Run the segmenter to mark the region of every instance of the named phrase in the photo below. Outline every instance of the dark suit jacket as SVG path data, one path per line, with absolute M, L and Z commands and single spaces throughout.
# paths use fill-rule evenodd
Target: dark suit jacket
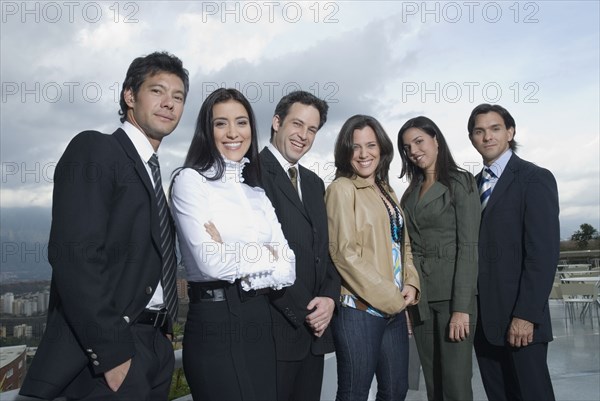
M 161 257 L 158 212 L 152 184 L 144 165 L 136 150 L 124 131 L 120 129 L 110 135 L 90 131 L 82 132 L 71 141 L 56 167 L 54 179 L 52 222 L 49 244 L 49 260 L 53 269 L 49 310 L 46 330 L 21 390 L 21 394 L 51 399 L 62 394 L 79 399 L 91 390 L 93 375 L 99 375 L 131 358 L 135 352 L 130 326 L 148 303 L 160 279 L 162 262 Z
M 305 306 L 316 296 L 330 297 L 338 304 L 340 293 L 340 279 L 329 257 L 327 219 L 324 198 L 324 182 L 315 174 L 301 165 L 299 171 L 303 201 L 301 201 L 288 176 L 272 153 L 266 147 L 260 154 L 262 184 L 266 193 L 273 205 L 285 236 L 296 257 L 296 280 L 293 285 L 282 290 L 274 292 L 271 297 L 273 313 L 273 329 L 278 360 L 303 360 L 311 351 L 315 356 L 334 351 L 333 341 L 330 330 L 326 330 L 321 338 L 316 338 L 305 323 L 305 318 L 309 313 Z
M 458 173 L 451 181 L 452 191 L 437 180 L 419 200 L 419 195 L 422 185 L 421 181 L 404 199 L 403 206 L 412 247 L 413 261 L 420 275 L 421 301 L 418 305 L 409 307 L 415 321 L 429 319 L 429 302 L 442 301 L 451 301 L 451 312 L 462 312 L 474 315 L 476 311 L 477 263 L 477 247 L 480 218 L 480 204 L 478 192 L 473 176 L 468 173 Z
M 517 317 L 534 323 L 534 342 L 548 342 L 553 340 L 548 303 L 548 299 L 552 286 L 559 256 L 559 202 L 556 182 L 551 172 L 524 160 L 513 154 L 494 188 L 482 216 L 479 240 L 479 270 L 478 283 L 480 315 L 484 335 L 491 344 L 502 346 L 506 344 L 506 335 L 511 319 Z

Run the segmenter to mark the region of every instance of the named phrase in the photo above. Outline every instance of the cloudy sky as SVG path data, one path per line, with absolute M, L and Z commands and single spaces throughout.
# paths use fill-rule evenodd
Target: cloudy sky
M 191 88 L 181 124 L 162 144 L 160 151 L 164 179 L 183 161 L 201 103 L 209 92 L 220 86 L 239 88 L 250 100 L 259 119 L 261 147 L 268 141 L 271 115 L 278 100 L 290 90 L 303 88 L 330 102 L 329 121 L 318 134 L 315 145 L 302 162 L 329 183 L 333 176 L 333 142 L 343 122 L 354 113 L 369 114 L 380 120 L 395 144 L 398 130 L 408 118 L 425 114 L 441 127 L 459 164 L 475 173 L 481 169 L 481 160 L 467 139 L 466 122 L 471 110 L 480 102 L 500 103 L 516 117 L 520 156 L 550 169 L 556 176 L 560 192 L 562 237 L 569 236 L 584 221 L 600 228 L 599 101 L 599 1 L 475 1 L 471 2 L 329 1 L 199 2 L 195 1 L 67 2 L 37 2 L 1 1 L 1 208 L 50 206 L 53 169 L 69 140 L 81 130 L 92 129 L 110 133 L 118 126 L 118 95 L 127 67 L 135 57 L 162 49 L 179 56 L 190 73 Z M 398 154 L 392 166 L 392 184 L 401 194 L 407 185 L 396 177 L 400 170 Z

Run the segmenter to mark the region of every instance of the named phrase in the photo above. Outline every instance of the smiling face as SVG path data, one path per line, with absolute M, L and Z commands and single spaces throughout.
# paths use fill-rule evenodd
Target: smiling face
M 248 113 L 242 104 L 234 100 L 218 103 L 213 106 L 212 115 L 212 119 L 213 133 L 216 146 L 221 155 L 229 160 L 239 162 L 249 150 L 251 143 L 251 128 Z
M 168 135 L 178 126 L 183 110 L 185 97 L 184 84 L 179 77 L 171 73 L 161 72 L 146 78 L 135 95 L 130 87 L 124 93 L 124 98 L 128 107 L 127 114 L 127 121 L 138 128 L 148 139 L 156 151 L 163 138 Z
M 319 128 L 320 116 L 318 109 L 311 105 L 306 105 L 298 102 L 291 105 L 285 118 L 282 122 L 279 116 L 275 115 L 272 122 L 275 133 L 272 142 L 284 158 L 291 164 L 296 164 L 310 149 L 314 141 L 317 132 Z
M 501 155 L 509 149 L 510 143 L 514 136 L 514 127 L 507 129 L 504 121 L 501 115 L 496 112 L 489 112 L 484 114 L 480 114 L 476 116 L 474 126 L 470 138 L 473 145 L 482 156 L 484 163 L 488 166 L 498 159 Z
M 370 126 L 363 127 L 365 128 L 353 130 L 353 154 L 351 162 L 352 167 L 356 175 L 374 184 L 375 183 L 376 173 L 380 160 L 380 147 L 377 141 L 376 134 Z
M 436 163 L 438 155 L 438 146 L 437 139 L 431 136 L 424 131 L 418 128 L 409 128 L 402 134 L 403 147 L 411 162 L 417 166 L 422 170 L 428 172 L 435 172 Z

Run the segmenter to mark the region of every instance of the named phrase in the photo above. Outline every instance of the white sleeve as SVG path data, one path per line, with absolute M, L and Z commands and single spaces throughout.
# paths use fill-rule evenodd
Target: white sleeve
M 290 247 L 282 231 L 281 227 L 271 203 L 265 194 L 264 210 L 271 229 L 271 238 L 270 242 L 264 244 L 271 248 L 276 252 L 277 258 L 273 258 L 273 262 L 275 267 L 274 271 L 269 274 L 247 278 L 242 280 L 242 287 L 244 290 L 265 288 L 269 287 L 278 290 L 284 287 L 290 286 L 294 283 L 296 278 L 295 261 L 295 255 L 293 251 Z
M 216 243 L 205 230 L 204 224 L 210 221 L 209 192 L 214 190 L 211 186 L 211 182 L 205 179 L 197 172 L 192 169 L 184 169 L 174 180 L 171 197 L 172 211 L 176 226 L 182 257 L 189 273 L 192 263 L 206 279 L 217 280 L 224 280 L 230 282 L 242 277 L 267 274 L 275 268 L 270 252 L 267 248 L 258 244 L 248 244 L 243 238 L 233 243 Z

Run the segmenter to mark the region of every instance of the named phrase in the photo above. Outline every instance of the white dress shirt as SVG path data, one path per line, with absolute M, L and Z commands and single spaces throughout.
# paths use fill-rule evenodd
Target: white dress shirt
M 136 150 L 143 162 L 153 186 L 154 186 L 153 176 L 148 162 L 149 160 L 155 152 L 147 137 L 136 127 L 127 121 L 122 124 L 122 128 L 132 142 Z M 147 306 L 148 309 L 159 309 L 164 305 L 163 294 L 163 290 L 160 279 L 156 285 L 156 289 L 150 301 Z
M 291 285 L 295 280 L 295 256 L 284 236 L 274 210 L 263 189 L 244 184 L 241 172 L 248 160 L 244 158 L 241 163 L 225 160 L 226 168 L 221 179 L 212 182 L 193 169 L 184 168 L 174 180 L 171 197 L 172 210 L 177 230 L 182 261 L 186 269 L 188 281 L 201 282 L 220 280 L 232 282 L 240 278 L 243 290 L 264 288 L 269 287 L 277 289 Z M 203 225 L 211 221 L 218 230 L 223 242 L 219 243 L 213 240 Z M 212 176 L 213 171 L 208 171 L 206 176 Z M 275 249 L 275 256 L 269 248 Z

